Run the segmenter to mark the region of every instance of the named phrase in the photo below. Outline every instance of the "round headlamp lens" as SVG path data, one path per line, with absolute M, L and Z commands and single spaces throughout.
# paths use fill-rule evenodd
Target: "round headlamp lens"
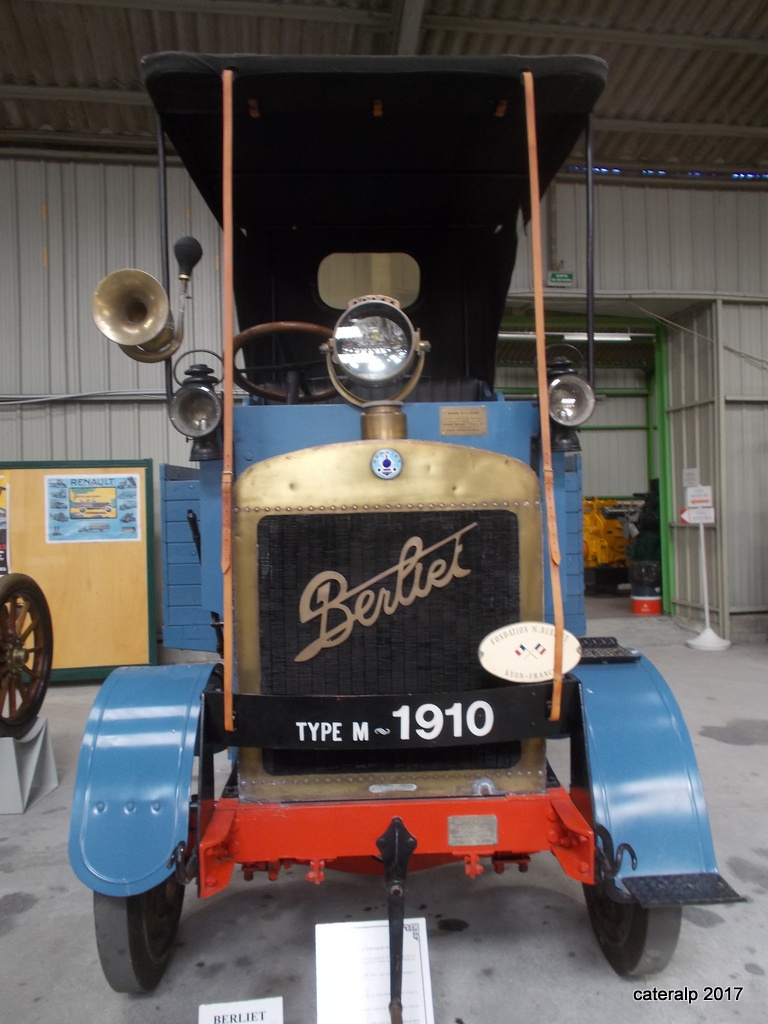
M 563 374 L 551 380 L 548 387 L 550 410 L 550 417 L 561 426 L 578 427 L 590 418 L 595 408 L 595 397 L 593 389 L 587 380 L 575 374 Z
M 201 437 L 211 433 L 218 427 L 222 416 L 221 400 L 214 391 L 203 385 L 185 385 L 176 394 L 172 401 L 169 413 L 171 421 L 176 429 L 187 437 L 194 438 Z
M 397 306 L 377 300 L 363 302 L 348 309 L 339 320 L 334 331 L 334 351 L 336 360 L 348 375 L 362 382 L 376 384 L 395 380 L 408 371 L 414 351 L 414 332 L 409 320 Z

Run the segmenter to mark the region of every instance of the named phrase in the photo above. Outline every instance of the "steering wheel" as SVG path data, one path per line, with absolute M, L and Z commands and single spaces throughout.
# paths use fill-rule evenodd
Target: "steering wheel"
M 311 392 L 301 380 L 301 369 L 315 364 L 315 360 L 305 361 L 301 364 L 291 362 L 285 364 L 259 367 L 260 371 L 284 372 L 288 373 L 288 382 L 284 388 L 276 388 L 254 383 L 247 378 L 243 369 L 237 366 L 236 359 L 238 353 L 246 343 L 263 336 L 281 333 L 301 333 L 314 335 L 326 341 L 332 337 L 332 330 L 314 323 L 286 321 L 259 324 L 246 329 L 237 335 L 233 341 L 234 380 L 244 390 L 250 394 L 269 401 L 294 403 L 314 403 L 328 400 L 337 394 L 336 389 L 332 386 Z

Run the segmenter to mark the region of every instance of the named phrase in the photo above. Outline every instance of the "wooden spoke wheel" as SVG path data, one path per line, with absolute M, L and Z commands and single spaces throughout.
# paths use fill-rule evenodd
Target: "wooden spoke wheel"
M 591 925 L 603 953 L 610 964 L 619 975 L 630 977 L 656 973 L 664 969 L 674 954 L 680 931 L 682 906 L 643 908 L 638 904 L 618 902 L 609 894 L 605 881 L 596 881 L 595 886 L 585 885 L 584 892 Z
M 115 991 L 129 993 L 143 993 L 151 991 L 156 987 L 166 968 L 178 928 L 184 897 L 184 888 L 172 874 L 168 879 L 146 892 L 128 897 L 117 897 L 94 893 L 94 912 L 97 948 L 105 978 Z
M 53 634 L 49 608 L 41 589 L 35 581 L 23 574 L 11 574 L 0 578 L 0 736 L 22 737 L 35 721 L 43 701 L 50 677 L 53 651 Z

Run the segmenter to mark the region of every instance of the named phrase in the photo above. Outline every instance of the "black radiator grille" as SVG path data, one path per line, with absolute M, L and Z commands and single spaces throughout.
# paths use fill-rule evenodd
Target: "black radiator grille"
M 519 618 L 519 564 L 517 516 L 506 510 L 448 510 L 265 516 L 258 525 L 261 688 L 267 694 L 384 694 L 465 691 L 489 686 L 489 678 L 478 665 L 478 642 L 493 629 Z M 265 768 L 278 774 L 366 771 L 398 771 L 504 767 L 517 760 L 518 744 L 486 745 L 471 748 L 402 752 L 265 752 Z M 349 633 L 342 643 L 312 651 L 321 633 L 319 615 L 302 624 L 299 613 L 302 595 L 312 580 L 326 572 L 338 573 L 346 582 L 330 580 L 329 600 L 337 600 L 341 586 L 354 593 L 344 604 L 352 611 L 328 610 L 327 629 L 344 624 Z M 360 590 L 373 591 L 367 615 L 376 622 L 365 627 L 351 617 Z M 411 559 L 411 572 L 401 571 L 402 604 L 397 599 L 398 563 Z M 424 596 L 408 602 L 418 572 Z M 309 606 L 318 609 L 318 590 Z M 434 586 L 427 582 L 431 566 Z

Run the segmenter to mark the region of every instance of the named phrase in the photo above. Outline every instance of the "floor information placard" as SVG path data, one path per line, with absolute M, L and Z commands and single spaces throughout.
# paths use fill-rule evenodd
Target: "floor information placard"
M 216 1004 L 199 1005 L 198 1024 L 283 1024 L 283 1000 L 281 996 L 268 998 Z
M 387 921 L 323 924 L 316 926 L 317 1024 L 389 1024 L 390 979 L 389 936 Z M 428 955 L 426 922 L 424 918 L 405 920 L 403 943 L 403 970 L 402 999 L 404 1024 L 434 1024 L 433 1005 Z

